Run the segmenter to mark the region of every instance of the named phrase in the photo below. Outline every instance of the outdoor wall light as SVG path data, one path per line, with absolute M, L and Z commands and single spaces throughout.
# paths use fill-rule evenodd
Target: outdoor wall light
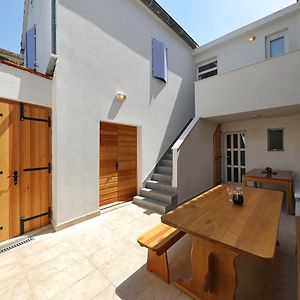
M 256 38 L 256 36 L 250 36 L 248 40 L 249 42 L 253 42 Z
M 116 99 L 121 102 L 124 102 L 126 100 L 127 96 L 127 95 L 121 92 L 118 92 L 116 95 Z

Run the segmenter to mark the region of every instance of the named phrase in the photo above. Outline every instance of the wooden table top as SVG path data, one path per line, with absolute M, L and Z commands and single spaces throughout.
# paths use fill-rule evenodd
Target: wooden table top
M 270 176 L 268 176 L 264 173 L 264 169 L 253 169 L 251 170 L 244 175 L 247 177 L 258 177 L 271 179 L 278 180 L 283 180 L 292 181 L 293 179 L 293 173 L 292 171 L 284 170 L 273 170 L 274 173 Z
M 230 248 L 239 252 L 265 259 L 272 259 L 275 254 L 276 243 L 281 211 L 283 192 L 243 187 L 244 197 L 245 202 L 243 206 L 235 206 L 230 200 L 231 196 L 228 193 L 228 185 L 223 184 L 216 187 L 186 203 L 165 215 L 161 218 L 162 222 L 179 229 L 190 234 Z

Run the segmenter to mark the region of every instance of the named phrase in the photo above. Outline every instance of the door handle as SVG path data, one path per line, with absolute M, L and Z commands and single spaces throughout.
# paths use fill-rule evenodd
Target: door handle
M 119 164 L 118 161 L 115 163 L 116 171 L 118 171 Z
M 13 178 L 14 182 L 14 185 L 17 185 L 18 181 L 18 176 L 19 178 L 18 173 L 18 171 L 14 171 L 13 174 L 13 175 L 6 177 L 9 178 Z

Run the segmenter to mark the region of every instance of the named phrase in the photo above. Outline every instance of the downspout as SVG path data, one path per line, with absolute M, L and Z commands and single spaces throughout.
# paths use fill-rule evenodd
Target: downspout
M 51 14 L 52 16 L 51 24 L 52 30 L 52 52 L 53 54 L 57 54 L 56 35 L 57 24 L 56 23 L 56 0 L 52 0 Z

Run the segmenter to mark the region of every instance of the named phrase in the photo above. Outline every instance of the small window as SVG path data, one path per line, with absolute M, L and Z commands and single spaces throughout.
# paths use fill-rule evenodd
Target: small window
M 268 129 L 268 151 L 284 151 L 283 144 L 283 134 L 284 130 L 282 129 Z
M 168 81 L 168 65 L 167 58 L 168 50 L 165 46 L 164 43 L 155 39 L 152 39 L 152 76 L 166 82 Z
M 207 63 L 198 65 L 198 69 L 197 74 L 198 80 L 202 80 L 206 78 L 214 76 L 218 74 L 217 65 L 217 60 L 214 60 Z
M 266 38 L 266 54 L 267 58 L 275 57 L 278 56 L 282 55 L 286 52 L 287 48 L 287 36 L 286 31 L 275 34 L 274 34 Z

